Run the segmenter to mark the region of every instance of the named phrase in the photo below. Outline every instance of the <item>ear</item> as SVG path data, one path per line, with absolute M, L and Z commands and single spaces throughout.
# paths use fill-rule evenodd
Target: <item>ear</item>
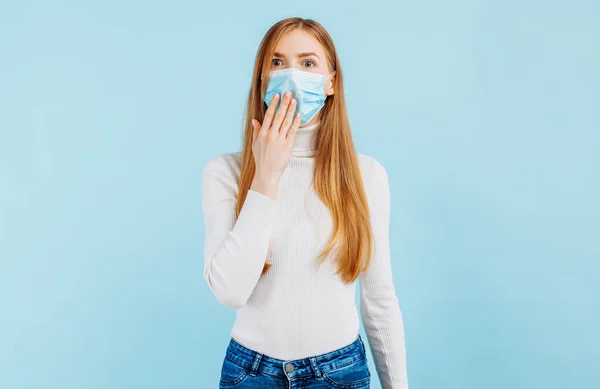
M 326 87 L 326 95 L 330 96 L 334 94 L 335 91 L 334 88 L 335 79 L 333 75 L 327 82 Z

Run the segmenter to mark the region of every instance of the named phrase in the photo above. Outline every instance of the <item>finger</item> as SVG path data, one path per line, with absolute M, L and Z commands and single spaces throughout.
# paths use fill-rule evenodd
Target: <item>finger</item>
M 295 136 L 299 128 L 301 120 L 301 116 L 303 116 L 299 113 L 297 113 L 294 118 L 294 120 L 290 128 L 287 132 L 286 139 L 288 142 L 293 143 L 294 141 Z
M 288 130 L 294 119 L 294 115 L 296 111 L 296 105 L 297 105 L 296 101 L 297 100 L 292 98 L 286 114 L 281 126 L 279 133 L 285 138 Z
M 275 112 L 280 96 L 277 92 L 272 98 L 269 104 L 267 111 L 266 111 L 264 119 L 263 118 L 262 128 L 265 132 L 270 128 Z
M 291 92 L 286 92 L 282 101 L 275 115 L 272 123 L 270 127 L 270 130 L 277 132 L 279 131 L 282 122 L 287 112 L 288 107 L 291 99 Z

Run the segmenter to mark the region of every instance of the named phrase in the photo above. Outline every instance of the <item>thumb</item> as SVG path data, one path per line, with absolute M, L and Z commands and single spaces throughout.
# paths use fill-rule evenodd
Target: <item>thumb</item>
M 253 132 L 252 143 L 254 144 L 258 134 L 258 132 L 260 129 L 260 125 L 258 121 L 256 119 L 252 118 L 251 122 L 253 127 Z

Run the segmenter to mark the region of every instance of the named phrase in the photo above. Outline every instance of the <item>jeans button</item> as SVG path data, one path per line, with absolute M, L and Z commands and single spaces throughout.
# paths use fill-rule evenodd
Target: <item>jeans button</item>
M 291 373 L 295 369 L 293 364 L 289 363 L 285 366 L 285 369 L 287 373 Z

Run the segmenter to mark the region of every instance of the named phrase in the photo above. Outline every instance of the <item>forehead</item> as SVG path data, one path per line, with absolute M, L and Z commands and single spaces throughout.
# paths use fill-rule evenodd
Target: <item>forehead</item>
M 325 58 L 325 52 L 322 46 L 315 38 L 315 37 L 308 32 L 302 29 L 295 29 L 288 32 L 282 36 L 276 46 L 275 51 L 283 54 L 287 56 L 294 56 L 299 53 L 310 52 L 315 52 L 320 58 Z

